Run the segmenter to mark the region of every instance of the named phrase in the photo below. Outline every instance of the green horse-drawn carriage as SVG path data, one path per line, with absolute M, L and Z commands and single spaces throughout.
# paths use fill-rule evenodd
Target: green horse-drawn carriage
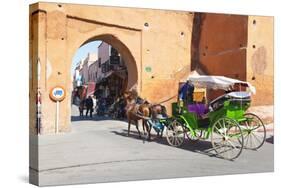
M 173 146 L 180 147 L 184 142 L 185 138 L 192 142 L 202 139 L 211 139 L 212 146 L 217 155 L 222 158 L 231 160 L 237 158 L 241 153 L 243 148 L 256 150 L 262 146 L 266 137 L 266 132 L 264 124 L 259 117 L 251 113 L 247 113 L 246 110 L 250 107 L 251 99 L 251 94 L 255 93 L 255 89 L 250 83 L 221 76 L 190 76 L 187 83 L 198 88 L 203 88 L 207 91 L 214 90 L 223 90 L 225 93 L 209 103 L 206 102 L 205 96 L 201 97 L 196 96 L 196 92 L 188 94 L 192 99 L 177 102 L 172 104 L 172 121 L 167 125 L 166 136 L 168 143 Z

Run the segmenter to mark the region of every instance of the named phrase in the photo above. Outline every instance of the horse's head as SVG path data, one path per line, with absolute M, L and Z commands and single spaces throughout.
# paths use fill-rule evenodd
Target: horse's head
M 136 90 L 131 90 L 129 91 L 125 91 L 123 95 L 124 98 L 127 104 L 135 103 L 138 97 L 138 94 Z
M 151 113 L 154 118 L 158 115 L 160 114 L 164 116 L 167 116 L 167 111 L 165 106 L 160 104 L 155 104 L 150 106 Z

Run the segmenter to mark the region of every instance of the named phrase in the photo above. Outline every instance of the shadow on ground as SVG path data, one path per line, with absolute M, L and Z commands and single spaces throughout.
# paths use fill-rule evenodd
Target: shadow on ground
M 185 141 L 181 147 L 178 147 L 178 149 L 180 149 L 198 153 L 209 156 L 210 157 L 215 157 L 219 158 L 215 153 L 215 152 L 210 141 L 201 140 L 196 142 L 188 142 L 188 140 L 185 140 Z M 130 138 L 143 140 L 144 143 L 148 142 L 153 142 L 171 147 L 168 143 L 166 139 L 167 138 L 162 137 L 162 138 L 155 136 L 157 135 L 151 134 L 151 139 L 150 141 L 146 140 L 142 135 L 142 138 L 140 138 L 137 131 L 130 131 L 130 135 L 128 137 L 127 130 L 123 129 L 122 131 L 110 131 L 113 133 L 117 135 Z
M 266 142 L 273 144 L 274 144 L 274 136 L 270 136 L 270 137 L 266 139 Z
M 140 138 L 138 132 L 136 131 L 130 131 L 130 135 L 128 137 L 128 133 L 126 129 L 125 131 L 124 128 L 122 132 L 114 131 L 110 131 L 113 133 L 117 135 L 131 138 L 136 139 L 143 139 L 145 138 Z M 147 142 L 150 142 L 148 141 L 144 140 Z

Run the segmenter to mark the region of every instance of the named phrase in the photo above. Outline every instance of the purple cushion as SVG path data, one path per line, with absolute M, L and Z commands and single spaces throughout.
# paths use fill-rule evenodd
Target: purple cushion
M 204 104 L 190 104 L 192 105 L 188 105 L 188 111 L 191 112 L 196 113 L 198 115 L 203 115 L 207 113 L 208 111 L 208 109 L 206 105 Z

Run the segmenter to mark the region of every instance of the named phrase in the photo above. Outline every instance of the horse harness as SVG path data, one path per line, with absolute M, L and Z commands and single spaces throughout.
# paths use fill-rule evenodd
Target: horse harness
M 141 119 L 143 119 L 148 120 L 152 118 L 145 116 L 144 115 L 140 110 L 140 108 L 141 104 L 137 103 L 130 103 L 132 104 L 128 104 L 126 108 L 126 111 L 130 111 L 128 110 L 132 109 L 130 113 L 131 113 L 135 116 Z

